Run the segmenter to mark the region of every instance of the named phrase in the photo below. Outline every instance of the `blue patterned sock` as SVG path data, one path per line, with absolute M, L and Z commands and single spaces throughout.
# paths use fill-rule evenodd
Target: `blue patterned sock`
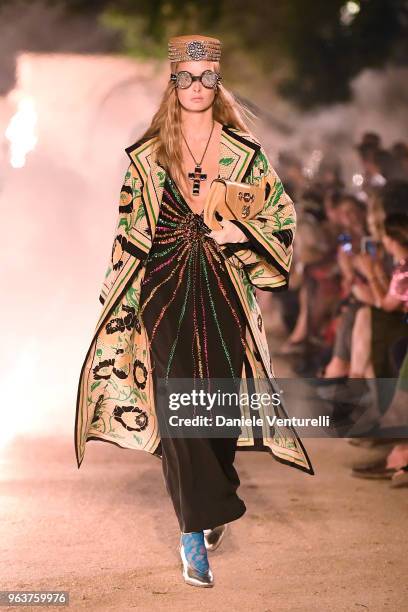
M 199 572 L 204 573 L 208 571 L 209 567 L 208 559 L 204 541 L 204 534 L 203 530 L 198 532 L 182 533 L 181 538 L 186 558 L 189 564 Z

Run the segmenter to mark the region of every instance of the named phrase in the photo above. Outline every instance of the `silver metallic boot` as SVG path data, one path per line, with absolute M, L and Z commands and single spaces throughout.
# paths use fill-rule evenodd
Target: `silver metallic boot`
M 204 541 L 204 534 L 202 530 L 198 532 L 181 533 L 179 549 L 181 558 L 183 565 L 183 577 L 186 583 L 194 586 L 207 587 L 212 587 L 214 583 L 213 575 L 208 562 L 207 553 Z
M 227 524 L 218 526 L 213 529 L 204 529 L 204 536 L 205 544 L 207 551 L 212 551 L 216 550 L 221 543 L 225 535 L 227 528 Z

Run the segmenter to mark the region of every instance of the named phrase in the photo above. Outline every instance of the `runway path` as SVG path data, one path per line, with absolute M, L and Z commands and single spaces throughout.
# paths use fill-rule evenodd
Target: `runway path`
M 359 453 L 343 440 L 307 440 L 317 474 L 311 476 L 278 463 L 268 456 L 258 453 L 238 453 L 236 464 L 241 480 L 239 491 L 247 506 L 247 514 L 230 525 L 230 532 L 220 547 L 210 558 L 217 585 L 212 589 L 198 589 L 184 584 L 181 577 L 177 548 L 178 526 L 162 480 L 159 461 L 153 457 L 99 442 L 89 442 L 86 457 L 80 470 L 76 469 L 71 441 L 38 440 L 34 442 L 21 439 L 15 442 L 2 466 L 1 495 L 1 539 L 0 556 L 2 589 L 57 589 L 70 591 L 71 609 L 102 610 L 179 610 L 185 605 L 196 610 L 319 611 L 379 610 L 402 611 L 407 606 L 406 559 L 408 498 L 406 490 L 390 490 L 387 483 L 355 480 L 349 475 L 348 462 Z
M 182 578 L 177 547 L 179 538 L 178 525 L 166 491 L 159 461 L 146 453 L 118 448 L 108 443 L 89 441 L 81 470 L 76 467 L 73 439 L 33 439 L 19 438 L 0 456 L 1 532 L 0 560 L 2 589 L 56 589 L 70 591 L 70 609 L 95 611 L 116 610 L 163 610 L 291 612 L 364 610 L 401 612 L 408 609 L 407 542 L 408 490 L 391 490 L 387 482 L 358 480 L 350 476 L 350 463 L 364 452 L 341 439 L 308 439 L 304 441 L 316 472 L 314 477 L 277 462 L 264 453 L 237 452 L 236 465 L 241 481 L 239 492 L 247 507 L 246 515 L 230 524 L 230 530 L 219 549 L 209 557 L 216 581 L 214 589 L 198 589 L 185 584 Z M 280 364 L 279 375 L 286 376 L 289 372 Z

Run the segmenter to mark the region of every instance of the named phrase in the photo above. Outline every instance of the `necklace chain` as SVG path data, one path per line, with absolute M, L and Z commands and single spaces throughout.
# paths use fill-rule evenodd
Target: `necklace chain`
M 203 154 L 200 161 L 198 163 L 194 156 L 192 152 L 184 135 L 182 129 L 181 131 L 184 141 L 193 159 L 196 166 L 200 166 L 201 167 L 202 162 L 206 153 L 214 128 L 215 124 L 214 119 L 212 123 L 212 128 Z

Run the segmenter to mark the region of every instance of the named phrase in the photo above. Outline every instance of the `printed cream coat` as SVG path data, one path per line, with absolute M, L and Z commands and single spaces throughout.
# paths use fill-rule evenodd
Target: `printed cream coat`
M 87 440 L 103 440 L 123 447 L 153 453 L 160 441 L 154 399 L 148 338 L 142 322 L 138 317 L 140 289 L 159 214 L 166 172 L 154 159 L 155 140 L 151 138 L 126 148 L 130 161 L 121 191 L 117 228 L 111 255 L 99 299 L 103 306 L 81 370 L 78 388 L 75 427 L 75 446 L 78 469 L 82 463 Z M 252 220 L 237 222 L 251 241 L 221 247 L 227 256 L 226 264 L 231 280 L 246 316 L 246 354 L 252 369 L 256 392 L 265 392 L 265 380 L 272 393 L 279 390 L 273 371 L 261 313 L 255 295 L 255 289 L 277 291 L 287 288 L 292 255 L 292 244 L 296 226 L 295 208 L 271 165 L 263 148 L 253 137 L 237 129 L 224 125 L 221 134 L 220 176 L 236 181 L 256 183 L 264 173 L 267 177 L 265 203 L 261 212 Z M 252 426 L 244 426 L 238 442 L 238 450 L 266 450 L 278 461 L 314 475 L 313 466 L 293 426 L 269 426 L 263 417 L 262 435 L 255 435 Z M 288 416 L 282 404 L 277 407 L 267 406 L 260 408 L 258 416 L 273 415 L 284 418 Z M 247 392 L 244 368 L 241 377 L 241 393 Z M 245 404 L 241 409 L 241 415 L 249 416 L 248 408 Z

